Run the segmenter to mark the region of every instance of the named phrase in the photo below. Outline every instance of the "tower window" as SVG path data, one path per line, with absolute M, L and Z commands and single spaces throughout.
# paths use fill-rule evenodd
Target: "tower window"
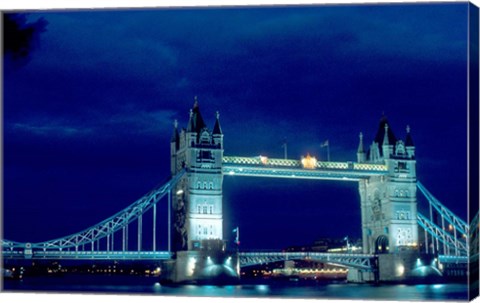
M 209 189 L 213 189 L 213 182 L 210 182 L 209 185 Z
M 213 159 L 211 151 L 206 150 L 202 150 L 201 152 L 200 150 L 199 157 L 201 159 L 206 159 L 210 160 Z
M 213 205 L 210 205 L 209 208 L 209 213 L 212 214 L 213 214 Z
M 208 210 L 208 207 L 205 205 L 204 204 L 202 211 L 203 214 L 207 214 Z
M 403 170 L 407 170 L 407 163 L 402 161 L 399 161 L 397 164 L 397 169 L 401 171 Z

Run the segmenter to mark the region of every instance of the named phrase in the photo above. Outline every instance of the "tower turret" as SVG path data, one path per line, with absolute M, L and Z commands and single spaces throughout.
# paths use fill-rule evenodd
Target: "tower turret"
M 171 160 L 171 176 L 175 175 L 176 171 L 177 163 L 177 151 L 179 150 L 180 146 L 180 138 L 178 130 L 178 121 L 174 119 L 174 129 L 172 135 L 170 144 Z
M 391 145 L 390 145 L 388 133 L 389 131 L 388 123 L 385 123 L 384 128 L 384 135 L 383 142 L 382 146 L 383 158 L 386 159 L 390 158 L 391 154 Z M 393 144 L 396 142 L 392 142 Z
M 408 157 L 411 158 L 415 158 L 415 148 L 414 144 L 410 131 L 410 127 L 411 126 L 407 125 L 406 130 L 407 133 L 405 142 L 406 152 Z
M 360 132 L 359 137 L 359 145 L 357 151 L 357 160 L 360 164 L 361 163 L 366 161 L 366 156 L 363 143 L 363 134 L 364 133 Z
M 219 117 L 220 115 L 218 111 L 216 113 L 216 119 L 212 134 L 213 136 L 213 143 L 221 147 L 223 146 L 223 135 L 220 124 L 219 119 Z

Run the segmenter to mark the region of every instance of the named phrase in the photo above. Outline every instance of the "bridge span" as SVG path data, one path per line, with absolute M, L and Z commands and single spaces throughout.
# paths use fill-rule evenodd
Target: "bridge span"
M 56 239 L 35 243 L 23 243 L 1 239 L 3 259 L 90 260 L 176 260 L 176 275 L 185 281 L 205 278 L 204 272 L 214 264 L 229 264 L 226 272 L 233 277 L 239 277 L 239 272 L 233 265 L 233 257 L 243 266 L 287 260 L 311 260 L 342 265 L 358 271 L 373 272 L 383 261 L 384 281 L 400 281 L 406 277 L 398 268 L 411 268 L 420 254 L 438 256 L 437 260 L 444 263 L 453 262 L 465 263 L 469 256 L 478 257 L 478 213 L 470 225 L 456 215 L 430 193 L 417 179 L 415 149 L 409 127 L 404 141 L 396 138 L 388 124 L 386 118 L 382 118 L 376 136 L 369 148 L 365 149 L 361 133 L 357 153 L 357 161 L 336 162 L 320 161 L 308 155 L 299 159 L 276 159 L 263 156 L 252 157 L 224 156 L 224 141 L 218 113 L 212 132 L 208 129 L 201 115 L 197 100 L 191 110 L 187 128 L 179 131 L 176 122 L 170 144 L 171 156 L 170 179 L 114 215 L 79 232 Z M 358 182 L 361 213 L 362 254 L 339 254 L 310 252 L 229 252 L 226 246 L 223 211 L 223 178 L 233 176 L 350 181 Z M 167 235 L 157 237 L 157 205 L 162 200 L 168 204 L 164 219 L 168 227 Z M 417 189 L 426 197 L 429 215 L 421 214 L 417 206 Z M 152 214 L 151 232 L 145 238 L 143 217 Z M 418 228 L 423 228 L 424 238 L 419 237 Z M 166 245 L 168 249 L 158 247 L 159 242 Z M 217 257 L 210 257 L 213 250 L 217 253 Z
M 328 180 L 358 181 L 361 179 L 367 179 L 372 176 L 379 176 L 384 175 L 388 168 L 385 164 L 358 163 L 352 162 L 330 162 L 318 161 L 312 157 L 301 160 L 283 159 L 271 159 L 264 156 L 252 157 L 247 157 L 225 156 L 222 161 L 223 163 L 223 174 L 233 176 L 265 177 L 282 178 L 294 178 L 305 179 Z

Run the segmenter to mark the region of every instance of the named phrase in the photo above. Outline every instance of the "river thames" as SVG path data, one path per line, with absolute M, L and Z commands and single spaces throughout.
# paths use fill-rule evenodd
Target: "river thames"
M 4 280 L 3 291 L 8 292 L 36 293 L 103 294 L 132 294 L 157 296 L 216 297 L 257 298 L 319 299 L 340 299 L 353 300 L 357 299 L 368 300 L 423 301 L 463 301 L 468 299 L 468 288 L 466 284 L 460 283 L 443 284 L 399 285 L 384 285 L 348 284 L 344 282 L 331 283 L 308 281 L 284 281 L 264 280 L 244 281 L 238 285 L 217 286 L 205 285 L 161 285 L 154 277 L 120 276 L 64 275 L 66 276 L 42 277 L 31 277 L 21 280 Z

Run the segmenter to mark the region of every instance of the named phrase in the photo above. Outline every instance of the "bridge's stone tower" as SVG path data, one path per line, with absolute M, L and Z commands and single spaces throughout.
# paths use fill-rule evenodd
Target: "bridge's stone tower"
M 171 171 L 172 176 L 185 167 L 187 171 L 186 176 L 179 184 L 173 198 L 174 220 L 174 251 L 183 250 L 197 250 L 202 249 L 204 245 L 223 245 L 222 186 L 223 180 L 222 169 L 223 147 L 223 135 L 220 125 L 218 111 L 216 115 L 216 119 L 212 132 L 208 129 L 201 115 L 197 99 L 190 111 L 188 126 L 179 133 L 176 122 L 171 142 Z M 218 240 L 216 241 L 204 241 L 206 240 Z
M 383 176 L 373 177 L 359 182 L 359 190 L 361 201 L 362 227 L 363 252 L 371 254 L 396 253 L 402 251 L 409 251 L 416 250 L 418 243 L 417 207 L 416 188 L 416 171 L 415 148 L 408 125 L 405 141 L 396 138 L 386 118 L 382 117 L 377 133 L 367 152 L 364 148 L 362 134 L 360 134 L 360 141 L 357 153 L 358 162 L 387 164 L 388 172 Z
M 187 128 L 179 131 L 176 121 L 171 143 L 171 171 L 172 177 L 185 167 L 186 175 L 178 182 L 172 197 L 173 223 L 173 242 L 172 251 L 175 252 L 176 258 L 172 279 L 178 282 L 186 282 L 219 280 L 223 283 L 232 279 L 236 281 L 239 277 L 238 256 L 227 253 L 223 233 L 223 217 L 222 194 L 223 177 L 222 170 L 223 146 L 223 135 L 220 124 L 218 111 L 212 132 L 207 128 L 200 111 L 196 97 L 194 105 L 191 110 Z

